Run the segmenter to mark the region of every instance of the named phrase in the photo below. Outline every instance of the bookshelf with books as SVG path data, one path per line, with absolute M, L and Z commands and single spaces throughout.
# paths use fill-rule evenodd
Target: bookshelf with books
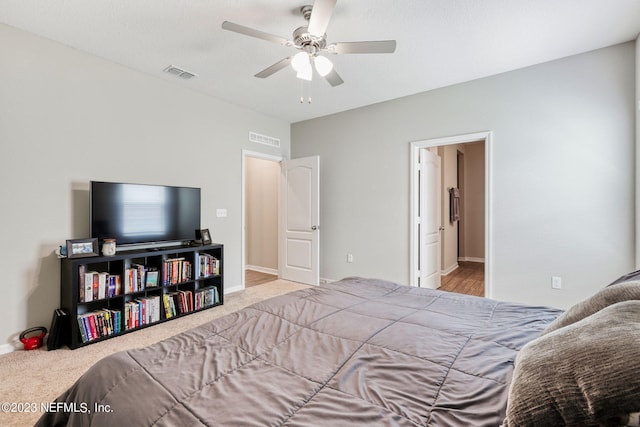
M 62 258 L 61 263 L 61 308 L 70 314 L 69 331 L 65 334 L 68 347 L 73 349 L 179 317 L 223 304 L 223 246 L 218 244 L 197 246 L 164 248 L 149 250 L 121 251 L 112 256 L 98 256 L 83 258 Z

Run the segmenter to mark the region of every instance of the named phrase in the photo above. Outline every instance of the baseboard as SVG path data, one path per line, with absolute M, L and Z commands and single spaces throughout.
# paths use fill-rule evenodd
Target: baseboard
M 11 344 L 2 344 L 4 345 L 0 345 L 0 354 L 5 354 L 10 353 L 16 350 L 16 348 Z
M 441 275 L 446 276 L 454 271 L 459 268 L 459 264 L 455 263 L 455 264 L 446 269 L 441 272 Z
M 278 275 L 279 273 L 277 269 L 276 269 L 265 267 L 250 265 L 246 265 L 244 270 L 250 270 L 262 273 L 274 275 Z
M 240 286 L 233 286 L 235 287 L 227 288 L 225 287 L 224 291 L 224 295 L 231 293 L 236 292 L 243 290 Z
M 472 257 L 460 257 L 459 256 L 458 261 L 464 261 L 473 262 L 484 263 L 486 259 L 482 258 Z
M 334 279 L 324 278 L 321 277 L 319 280 L 319 283 L 321 284 L 334 282 L 338 281 Z

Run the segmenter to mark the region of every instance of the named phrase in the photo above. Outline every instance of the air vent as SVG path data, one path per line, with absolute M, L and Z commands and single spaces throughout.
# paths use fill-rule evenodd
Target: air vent
M 179 68 L 172 65 L 171 65 L 166 68 L 163 71 L 181 78 L 186 79 L 190 79 L 197 76 L 196 74 L 189 72 Z
M 280 139 L 264 135 L 259 134 L 254 132 L 249 132 L 249 141 L 256 143 L 262 144 L 278 148 L 280 147 Z

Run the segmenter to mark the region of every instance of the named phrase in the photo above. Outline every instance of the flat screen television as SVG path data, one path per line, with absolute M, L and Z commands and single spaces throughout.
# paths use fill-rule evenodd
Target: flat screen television
M 116 239 L 117 246 L 128 246 L 152 244 L 156 245 L 169 244 L 194 240 L 196 230 L 200 229 L 201 195 L 201 188 L 90 181 L 90 229 L 91 237 L 98 238 L 100 242 L 109 238 Z

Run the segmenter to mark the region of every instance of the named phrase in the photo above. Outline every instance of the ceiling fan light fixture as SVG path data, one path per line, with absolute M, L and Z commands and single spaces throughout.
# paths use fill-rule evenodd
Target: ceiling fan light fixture
M 291 65 L 294 70 L 299 73 L 302 69 L 310 68 L 310 61 L 309 56 L 307 52 L 299 52 L 292 58 Z
M 324 77 L 332 71 L 333 67 L 333 63 L 327 58 L 323 56 L 315 56 L 314 59 L 314 63 L 316 70 L 320 76 Z
M 305 67 L 304 67 L 297 71 L 296 77 L 303 80 L 311 81 L 312 77 L 313 71 L 310 64 L 309 64 Z

